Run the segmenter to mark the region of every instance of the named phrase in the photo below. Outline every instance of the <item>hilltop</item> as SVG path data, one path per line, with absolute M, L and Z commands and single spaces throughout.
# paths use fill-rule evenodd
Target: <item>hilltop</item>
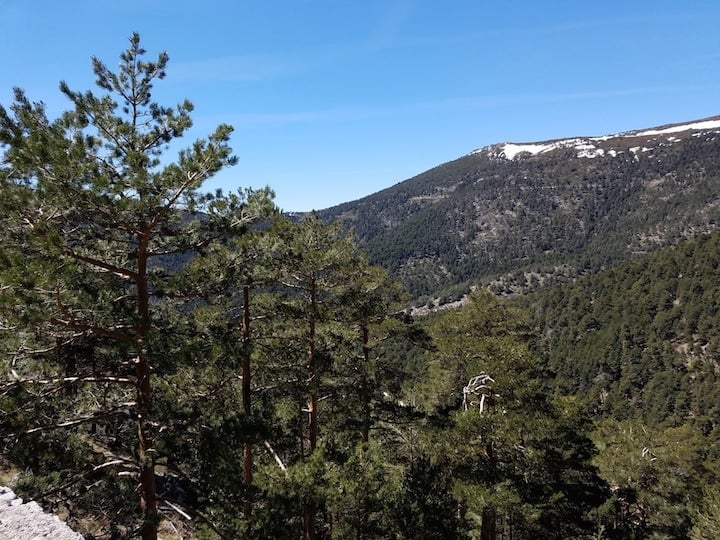
M 341 222 L 355 230 L 358 240 L 374 262 L 388 268 L 421 301 L 434 296 L 450 302 L 463 294 L 474 283 L 492 284 L 497 293 L 526 291 L 540 284 L 550 284 L 604 269 L 633 258 L 716 229 L 720 199 L 720 116 L 705 119 L 603 136 L 576 136 L 557 140 L 526 143 L 504 142 L 483 147 L 370 196 L 320 211 L 324 220 Z

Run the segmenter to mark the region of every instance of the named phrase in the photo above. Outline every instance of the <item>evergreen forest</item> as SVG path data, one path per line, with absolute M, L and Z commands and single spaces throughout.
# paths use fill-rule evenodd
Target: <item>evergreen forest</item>
M 71 106 L 57 118 L 49 118 L 44 106 L 16 88 L 12 105 L 0 106 L 0 219 L 4 233 L 0 255 L 0 482 L 59 516 L 87 539 L 350 539 L 720 539 L 720 269 L 720 233 L 704 234 L 614 265 L 598 262 L 596 272 L 508 297 L 478 286 L 461 307 L 413 318 L 409 307 L 415 299 L 388 269 L 373 264 L 352 231 L 313 213 L 291 221 L 275 207 L 271 189 L 206 193 L 203 182 L 237 161 L 228 143 L 232 128 L 226 124 L 172 156 L 168 155 L 192 124 L 192 102 L 168 106 L 153 101 L 153 87 L 164 79 L 169 60 L 164 52 L 150 59 L 134 33 L 115 73 L 96 57 L 91 61 L 98 89 L 80 92 L 61 82 L 60 89 Z

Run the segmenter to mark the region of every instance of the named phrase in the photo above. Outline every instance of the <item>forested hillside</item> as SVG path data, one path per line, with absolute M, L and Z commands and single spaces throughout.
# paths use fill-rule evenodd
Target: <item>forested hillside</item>
M 0 253 L 0 478 L 25 499 L 39 501 L 89 538 L 126 538 L 481 539 L 717 538 L 720 506 L 718 428 L 719 233 L 684 239 L 714 227 L 717 192 L 715 135 L 701 129 L 642 153 L 629 147 L 580 160 L 576 142 L 514 160 L 516 147 L 488 148 L 388 191 L 410 216 L 395 215 L 383 195 L 363 201 L 364 213 L 345 207 L 342 220 L 354 223 L 370 254 L 410 284 L 415 294 L 494 275 L 514 276 L 516 284 L 497 280 L 494 287 L 533 288 L 522 280 L 534 275 L 536 292 L 510 300 L 478 286 L 463 307 L 414 320 L 407 305 L 411 298 L 386 269 L 375 266 L 341 222 L 327 224 L 315 213 L 290 222 L 274 207 L 270 190 L 204 194 L 203 182 L 234 161 L 226 124 L 171 158 L 167 148 L 192 125 L 190 102 L 171 108 L 153 102 L 150 90 L 164 77 L 168 55 L 148 61 L 135 33 L 115 73 L 99 60 L 92 61 L 99 94 L 60 87 L 71 108 L 55 120 L 19 89 L 11 106 L 0 106 L 0 222 L 5 234 Z M 645 254 L 669 242 L 677 247 Z
M 720 235 L 714 233 L 646 257 L 574 283 L 542 290 L 519 301 L 531 306 L 540 339 L 539 345 L 557 378 L 557 390 L 564 394 L 582 394 L 590 397 L 598 414 L 624 418 L 630 415 L 640 418 L 650 425 L 678 425 L 690 421 L 708 435 L 717 429 L 720 410 L 720 267 Z
M 605 486 L 590 462 L 593 454 L 586 422 L 542 391 L 547 381 L 514 315 L 486 296 L 465 317 L 479 322 L 467 341 L 444 330 L 436 338 L 404 315 L 401 290 L 363 255 L 338 225 L 326 226 L 315 215 L 291 224 L 277 214 L 268 191 L 205 195 L 200 189 L 205 180 L 235 160 L 227 143 L 231 128 L 224 124 L 168 162 L 159 156 L 192 125 L 189 101 L 169 109 L 151 101 L 151 88 L 166 74 L 167 54 L 149 62 L 135 34 L 115 73 L 99 60 L 92 62 L 100 93 L 78 92 L 60 84 L 72 108 L 55 120 L 18 88 L 13 105 L 0 108 L 2 226 L 6 235 L 0 251 L 0 320 L 3 381 L 0 388 L 3 475 L 18 493 L 64 515 L 76 530 L 98 538 L 218 537 L 223 538 L 442 538 L 510 531 L 517 538 L 590 534 L 597 527 L 590 513 L 605 497 Z M 464 361 L 467 347 L 482 347 L 501 356 L 485 367 L 490 377 L 462 392 L 480 366 Z M 439 365 L 455 366 L 442 375 Z M 494 391 L 495 376 L 503 397 Z
M 720 234 L 714 233 L 570 284 L 545 289 L 516 300 L 532 314 L 536 350 L 544 359 L 544 363 L 553 373 L 555 393 L 582 397 L 596 419 L 595 440 L 601 453 L 595 461 L 611 486 L 616 510 L 631 518 L 623 537 L 644 537 L 646 533 L 675 538 L 687 537 L 687 527 L 694 515 L 707 517 L 703 534 L 696 528 L 692 538 L 712 538 L 719 533 L 718 504 L 720 383 L 719 330 L 720 303 Z
M 714 229 L 717 225 L 720 196 L 720 141 L 717 137 L 717 123 L 703 122 L 679 126 L 599 138 L 572 139 L 527 145 L 494 145 L 435 168 L 376 194 L 323 211 L 320 216 L 330 221 L 338 220 L 355 229 L 359 241 L 374 262 L 388 269 L 406 285 L 414 296 L 454 294 L 468 290 L 468 285 L 502 277 L 502 282 L 525 290 L 534 283 L 545 283 L 603 269 L 632 257 Z

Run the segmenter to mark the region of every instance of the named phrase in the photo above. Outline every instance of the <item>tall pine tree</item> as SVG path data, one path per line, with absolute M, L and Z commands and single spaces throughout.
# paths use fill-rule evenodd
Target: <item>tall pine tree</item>
M 198 140 L 178 154 L 174 163 L 164 157 L 171 143 L 191 127 L 192 104 L 187 100 L 174 107 L 163 106 L 152 100 L 153 84 L 164 78 L 169 56 L 165 52 L 148 62 L 138 35 L 134 33 L 115 73 L 95 57 L 91 62 L 100 93 L 72 91 L 64 81 L 59 89 L 70 100 L 71 108 L 56 119 L 49 119 L 42 103 L 31 102 L 22 90 L 16 88 L 14 103 L 8 108 L 0 107 L 0 142 L 2 150 L 3 225 L 10 237 L 2 256 L 3 326 L 16 334 L 13 362 L 19 379 L 27 385 L 38 384 L 37 377 L 23 379 L 21 364 L 40 362 L 47 374 L 46 381 L 80 386 L 119 385 L 123 390 L 109 392 L 116 401 L 107 404 L 91 391 L 82 395 L 102 406 L 76 418 L 36 418 L 37 425 L 25 431 L 94 423 L 87 436 L 97 431 L 97 424 L 112 416 L 133 418 L 135 429 L 117 425 L 114 429 L 135 439 L 135 450 L 127 457 L 106 462 L 135 461 L 142 511 L 140 534 L 144 539 L 156 539 L 159 517 L 156 481 L 157 439 L 162 420 L 154 416 L 154 379 L 173 371 L 179 358 L 181 336 L 171 336 L 184 310 L 173 309 L 183 300 L 173 297 L 170 273 L 189 256 L 197 255 L 218 239 L 237 234 L 271 207 L 267 192 L 240 192 L 234 195 L 214 197 L 199 192 L 204 181 L 236 161 L 228 144 L 232 127 L 222 124 L 207 139 Z

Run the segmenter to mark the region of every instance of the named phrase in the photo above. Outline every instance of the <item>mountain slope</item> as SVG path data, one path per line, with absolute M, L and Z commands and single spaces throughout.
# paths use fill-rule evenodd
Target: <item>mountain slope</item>
M 559 287 L 549 287 L 515 299 L 533 315 L 533 324 L 539 337 L 538 348 L 555 377 L 556 389 L 563 394 L 581 395 L 590 401 L 596 412 L 620 418 L 639 415 L 648 426 L 663 423 L 678 425 L 691 419 L 708 432 L 719 428 L 720 396 L 720 234 L 714 233 L 653 253 L 640 259 Z
M 375 262 L 386 267 L 404 282 L 415 296 L 437 294 L 502 275 L 504 286 L 524 286 L 602 269 L 634 256 L 716 229 L 720 212 L 720 116 L 705 120 L 601 137 L 580 137 L 529 144 L 504 143 L 485 147 L 370 196 L 320 212 L 325 220 L 339 220 L 355 229 L 359 240 Z

